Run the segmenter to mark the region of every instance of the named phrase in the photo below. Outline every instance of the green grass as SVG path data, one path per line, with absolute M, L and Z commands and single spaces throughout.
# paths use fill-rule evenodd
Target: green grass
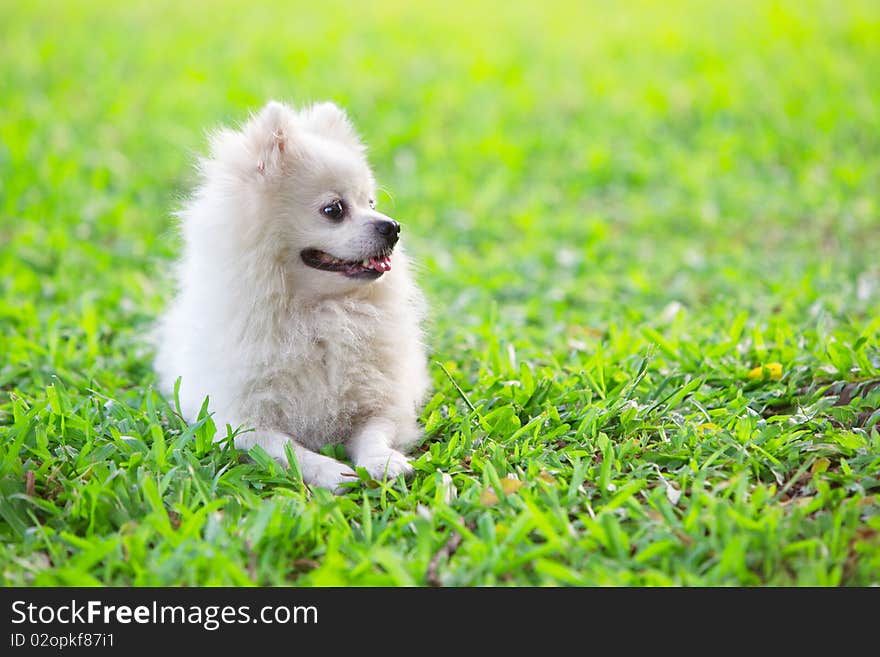
M 389 1 L 351 4 L 294 3 L 1 3 L 0 8 L 0 419 L 0 582 L 7 585 L 861 585 L 880 584 L 880 101 L 880 6 L 875 2 L 695 2 L 428 4 Z M 430 343 L 434 388 L 423 417 L 427 429 L 412 482 L 365 483 L 343 497 L 311 490 L 268 459 L 210 443 L 210 419 L 186 426 L 156 391 L 145 333 L 171 295 L 168 267 L 180 246 L 170 216 L 193 181 L 192 160 L 205 149 L 205 129 L 240 120 L 270 97 L 299 102 L 328 98 L 346 106 L 365 138 L 384 194 L 379 207 L 401 221 L 432 308 Z M 752 368 L 779 362 L 782 377 L 752 375 Z

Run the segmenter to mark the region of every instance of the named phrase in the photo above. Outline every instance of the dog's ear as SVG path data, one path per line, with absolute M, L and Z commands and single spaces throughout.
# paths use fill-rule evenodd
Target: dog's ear
M 253 166 L 258 172 L 270 174 L 280 170 L 285 157 L 285 151 L 289 149 L 292 135 L 291 120 L 293 113 L 290 107 L 277 101 L 270 101 L 255 115 L 245 125 L 243 131 L 248 151 L 252 158 Z
M 304 127 L 310 131 L 330 139 L 333 139 L 359 151 L 363 150 L 364 146 L 356 132 L 353 125 L 344 110 L 332 102 L 318 102 L 302 110 L 300 114 L 300 119 Z

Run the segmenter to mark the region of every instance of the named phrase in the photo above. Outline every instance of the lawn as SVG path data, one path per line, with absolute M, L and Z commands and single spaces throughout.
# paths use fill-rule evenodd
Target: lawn
M 878 2 L 468 2 L 420 3 L 384 0 L 369 3 L 41 2 L 0 3 L 0 480 L 0 583 L 7 585 L 870 585 L 880 584 L 880 33 Z M 173 293 L 168 269 L 180 246 L 172 215 L 195 180 L 193 164 L 211 127 L 240 121 L 271 97 L 298 103 L 329 98 L 346 107 L 364 137 L 381 186 L 380 209 L 400 220 L 432 310 L 429 331 L 433 391 L 423 413 L 425 440 L 416 453 L 414 480 L 362 483 L 342 497 L 307 487 L 264 455 L 211 444 L 210 416 L 187 426 L 156 390 L 147 331 Z

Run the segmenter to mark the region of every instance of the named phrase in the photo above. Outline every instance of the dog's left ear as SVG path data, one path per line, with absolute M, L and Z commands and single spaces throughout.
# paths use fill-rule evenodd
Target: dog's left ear
M 320 102 L 312 105 L 301 111 L 300 118 L 305 128 L 319 135 L 342 142 L 346 145 L 359 151 L 365 148 L 345 111 L 332 102 Z
M 248 121 L 243 130 L 248 150 L 253 158 L 253 164 L 260 173 L 272 173 L 280 170 L 285 156 L 285 151 L 290 147 L 291 129 L 291 117 L 293 112 L 289 106 L 276 101 L 270 101 L 255 115 Z

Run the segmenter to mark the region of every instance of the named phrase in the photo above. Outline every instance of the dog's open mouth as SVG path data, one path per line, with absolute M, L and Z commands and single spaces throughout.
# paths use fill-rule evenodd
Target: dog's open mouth
M 348 277 L 355 278 L 377 278 L 391 269 L 391 254 L 387 252 L 358 261 L 346 261 L 335 257 L 325 252 L 315 249 L 308 249 L 301 252 L 301 258 L 305 264 L 316 269 L 332 272 L 338 272 Z

